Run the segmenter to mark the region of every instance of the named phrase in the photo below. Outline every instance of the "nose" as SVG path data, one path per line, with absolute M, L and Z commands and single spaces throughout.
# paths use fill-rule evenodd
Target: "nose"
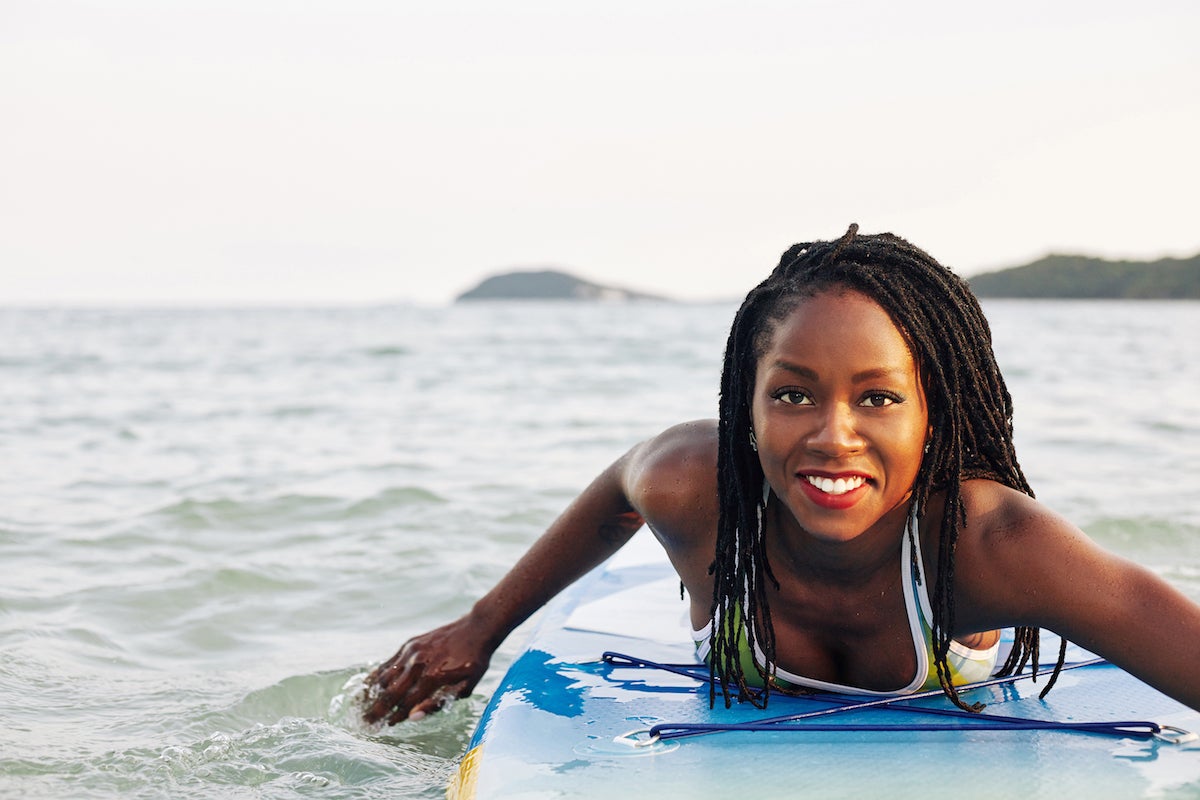
M 827 457 L 840 457 L 857 452 L 864 447 L 864 442 L 857 430 L 854 409 L 843 403 L 836 403 L 828 406 L 814 421 L 817 427 L 813 430 L 808 440 L 808 447 L 811 451 Z

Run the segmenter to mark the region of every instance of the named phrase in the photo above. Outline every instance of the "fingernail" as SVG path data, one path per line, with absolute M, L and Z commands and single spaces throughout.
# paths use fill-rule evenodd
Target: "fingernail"
M 410 721 L 418 721 L 426 717 L 426 712 L 415 710 L 408 715 L 407 720 Z

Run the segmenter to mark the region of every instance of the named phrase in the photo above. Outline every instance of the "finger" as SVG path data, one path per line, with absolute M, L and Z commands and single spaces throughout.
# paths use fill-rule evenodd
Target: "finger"
M 386 714 L 386 724 L 393 725 L 411 719 L 419 719 L 426 714 L 420 714 L 414 718 L 412 709 L 428 697 L 432 682 L 426 679 L 417 681 L 403 695 L 397 696 L 392 704 L 384 710 Z
M 419 683 L 421 667 L 417 665 L 412 669 L 399 668 L 394 674 L 390 668 L 382 674 L 377 685 L 380 691 L 362 717 L 369 723 L 373 723 L 383 718 L 399 706 L 407 713 L 410 703 L 406 702 L 407 697 Z
M 380 717 L 386 715 L 386 722 L 390 725 L 407 720 L 417 721 L 441 706 L 447 690 L 440 681 L 433 677 L 423 676 L 412 684 L 408 690 L 402 694 L 392 694 L 389 707 L 381 709 Z
M 369 686 L 380 684 L 386 686 L 385 676 L 390 672 L 394 672 L 398 661 L 397 657 L 393 656 L 392 658 L 376 666 L 366 677 L 364 682 Z
M 456 683 L 440 687 L 426 699 L 414 705 L 407 716 L 408 721 L 417 721 L 430 714 L 448 707 L 456 699 L 466 697 L 470 692 L 470 683 L 467 679 Z
M 364 721 L 369 724 L 375 724 L 389 715 L 394 716 L 396 709 L 396 704 L 381 699 L 375 702 L 363 712 L 362 717 Z
M 412 640 L 405 642 L 392 657 L 388 659 L 379 665 L 370 673 L 366 679 L 368 683 L 375 683 L 380 682 L 384 674 L 390 670 L 394 671 L 403 667 L 406 662 L 410 660 L 410 651 L 412 648 Z
M 378 691 L 385 687 L 388 681 L 385 680 L 385 676 L 391 668 L 390 662 L 378 666 L 368 674 L 364 680 L 365 691 L 370 692 L 373 690 Z

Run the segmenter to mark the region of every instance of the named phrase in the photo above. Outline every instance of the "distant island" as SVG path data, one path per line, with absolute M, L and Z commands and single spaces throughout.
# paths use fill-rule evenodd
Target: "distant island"
M 597 284 L 558 270 L 531 270 L 510 272 L 489 277 L 473 288 L 459 295 L 455 302 L 489 300 L 564 300 L 589 301 L 665 301 L 666 298 L 622 288 Z
M 1200 254 L 1188 258 L 1165 258 L 1150 262 L 1121 260 L 1116 261 L 1076 255 L 1050 255 L 1026 265 L 966 277 L 973 292 L 982 298 L 1109 299 L 1200 299 Z M 456 302 L 496 300 L 646 301 L 670 302 L 669 298 L 589 281 L 557 269 L 514 270 L 489 277 L 456 298 Z
M 1166 258 L 1151 262 L 1117 261 L 1070 255 L 1051 255 L 1027 265 L 968 277 L 969 286 L 979 297 L 1002 298 L 1092 299 L 1200 299 L 1200 254 L 1186 259 Z

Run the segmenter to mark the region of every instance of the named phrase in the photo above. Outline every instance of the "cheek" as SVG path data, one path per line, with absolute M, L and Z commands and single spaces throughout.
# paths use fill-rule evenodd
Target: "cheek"
M 897 468 L 909 471 L 915 476 L 920 466 L 924 453 L 927 429 L 927 424 L 920 419 L 914 418 L 911 422 L 893 431 L 888 448 Z
M 796 449 L 798 433 L 779 421 L 768 416 L 760 414 L 754 418 L 753 428 L 756 440 L 756 455 L 765 472 L 780 469 L 790 454 Z

